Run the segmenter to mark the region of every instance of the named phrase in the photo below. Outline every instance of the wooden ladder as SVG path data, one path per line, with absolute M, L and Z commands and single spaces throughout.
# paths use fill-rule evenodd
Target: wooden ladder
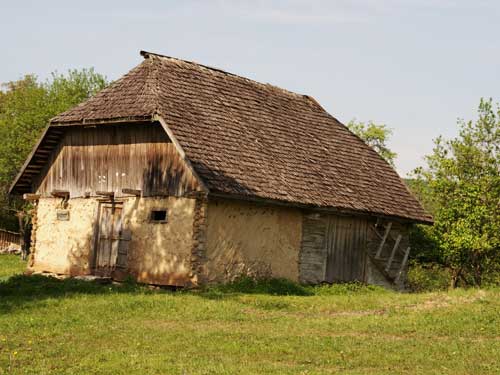
M 411 248 L 407 247 L 404 251 L 400 250 L 400 243 L 403 235 L 398 235 L 395 241 L 391 252 L 389 257 L 385 263 L 383 259 L 381 259 L 381 255 L 385 244 L 390 236 L 390 232 L 392 228 L 392 222 L 389 222 L 386 227 L 383 235 L 381 235 L 375 227 L 373 227 L 374 231 L 381 239 L 381 241 L 377 249 L 375 256 L 373 257 L 375 265 L 377 265 L 379 269 L 386 278 L 394 284 L 398 284 L 406 266 Z M 390 273 L 395 257 L 398 252 L 402 253 L 403 257 L 399 268 L 395 276 L 391 275 Z

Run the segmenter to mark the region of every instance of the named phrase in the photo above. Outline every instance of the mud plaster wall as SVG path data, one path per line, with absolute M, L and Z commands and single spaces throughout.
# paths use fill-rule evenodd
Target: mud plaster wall
M 212 200 L 208 203 L 207 226 L 206 271 L 206 278 L 208 282 L 226 282 L 232 280 L 241 275 L 246 275 L 254 277 L 280 277 L 298 281 L 298 258 L 301 241 L 302 214 L 299 210 L 280 207 L 266 206 L 243 202 L 219 200 Z
M 90 199 L 70 199 L 66 209 L 70 212 L 68 221 L 57 221 L 57 211 L 63 199 L 57 198 L 43 198 L 38 202 L 36 239 L 33 265 L 29 268 L 34 271 L 41 271 L 70 275 L 90 274 L 90 261 L 92 245 L 93 223 L 97 208 L 98 202 Z
M 139 282 L 164 285 L 183 285 L 190 282 L 192 276 L 190 261 L 193 237 L 193 223 L 195 200 L 186 198 L 166 197 L 162 198 L 130 198 L 123 202 L 123 229 L 131 232 L 127 258 L 128 270 Z M 43 198 L 39 200 L 34 262 L 31 271 L 46 272 L 70 275 L 82 275 L 91 273 L 93 250 L 93 239 L 94 223 L 99 205 L 98 200 L 81 198 L 70 199 L 66 208 L 69 212 L 69 221 L 57 221 L 57 210 L 61 203 L 59 198 Z M 167 209 L 168 219 L 166 223 L 154 223 L 150 221 L 151 209 Z
M 161 285 L 183 285 L 192 281 L 190 260 L 193 243 L 193 226 L 195 203 L 195 199 L 169 197 L 167 198 L 145 198 L 128 200 L 124 207 L 124 227 L 131 231 L 131 239 L 129 247 L 128 264 L 128 271 L 137 278 L 138 282 Z M 150 223 L 150 213 L 152 209 L 166 209 L 168 214 L 167 223 Z

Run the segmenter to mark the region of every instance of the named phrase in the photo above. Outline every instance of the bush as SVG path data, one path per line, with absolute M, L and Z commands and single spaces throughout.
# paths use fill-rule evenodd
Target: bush
M 277 295 L 287 295 L 306 296 L 312 294 L 307 288 L 303 286 L 286 279 L 265 279 L 255 280 L 249 277 L 242 277 L 230 283 L 208 287 L 205 291 L 205 293 L 215 298 L 221 294 L 232 293 L 264 294 Z
M 414 262 L 412 262 L 409 267 L 407 278 L 407 287 L 411 290 L 415 292 L 432 291 L 445 290 L 450 286 L 451 280 L 451 275 L 450 271 L 441 265 L 433 263 L 422 264 Z
M 263 294 L 279 296 L 319 296 L 340 295 L 388 292 L 386 289 L 380 286 L 368 285 L 358 282 L 314 285 L 304 285 L 285 279 L 274 278 L 268 279 L 260 279 L 256 280 L 249 277 L 242 277 L 234 281 L 226 284 L 210 286 L 202 290 L 203 297 L 213 299 L 220 299 L 229 294 Z
M 363 294 L 376 292 L 387 293 L 390 291 L 382 286 L 364 284 L 360 282 L 345 282 L 347 283 L 325 284 L 314 286 L 309 287 L 314 295 L 323 296 L 336 295 Z

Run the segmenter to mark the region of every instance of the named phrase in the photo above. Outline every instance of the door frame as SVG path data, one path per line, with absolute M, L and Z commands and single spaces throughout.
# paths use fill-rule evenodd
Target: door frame
M 99 243 L 100 224 L 102 208 L 105 205 L 112 205 L 113 210 L 115 206 L 120 206 L 122 211 L 121 214 L 123 220 L 124 210 L 124 201 L 120 200 L 118 201 L 116 200 L 103 199 L 98 201 L 94 222 L 93 225 L 92 252 L 90 267 L 90 275 L 96 275 L 96 265 L 98 257 Z

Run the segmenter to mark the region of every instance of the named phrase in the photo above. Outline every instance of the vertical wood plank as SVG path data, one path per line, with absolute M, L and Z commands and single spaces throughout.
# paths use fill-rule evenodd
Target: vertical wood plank
M 95 128 L 83 128 L 75 127 L 67 130 L 60 144 L 50 156 L 47 169 L 38 180 L 36 192 L 44 196 L 49 196 L 52 190 L 62 190 L 69 191 L 71 197 L 83 197 L 88 190 L 94 197 L 97 191 L 114 191 L 116 196 L 120 196 L 123 188 L 141 189 L 144 196 L 159 195 L 174 195 L 179 196 L 199 188 L 196 180 L 181 158 L 161 127 L 152 124 L 147 126 L 141 125 L 99 126 Z

